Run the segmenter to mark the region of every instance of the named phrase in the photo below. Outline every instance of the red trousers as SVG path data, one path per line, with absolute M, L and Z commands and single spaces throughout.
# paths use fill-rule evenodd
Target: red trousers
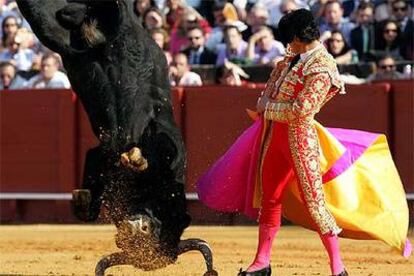
M 294 170 L 294 166 L 288 140 L 288 125 L 281 123 L 273 122 L 271 135 L 267 150 L 265 149 L 262 167 L 262 198 L 260 215 L 259 219 L 259 223 L 263 223 L 272 226 L 279 226 L 281 221 L 282 203 L 281 203 L 283 194 L 289 179 Z

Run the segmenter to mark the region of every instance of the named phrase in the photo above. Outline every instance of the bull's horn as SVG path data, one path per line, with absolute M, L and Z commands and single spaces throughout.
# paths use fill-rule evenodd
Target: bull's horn
M 203 275 L 208 276 L 214 276 L 219 274 L 213 269 L 213 261 L 212 252 L 210 247 L 206 241 L 199 239 L 188 239 L 186 240 L 181 240 L 178 246 L 178 255 L 185 253 L 189 251 L 196 250 L 201 252 L 205 260 L 207 268 L 207 272 Z
M 95 268 L 95 276 L 104 276 L 105 274 L 105 270 L 110 267 L 118 265 L 122 265 L 133 264 L 129 262 L 127 257 L 125 253 L 123 252 L 116 252 L 105 256 L 100 259 Z

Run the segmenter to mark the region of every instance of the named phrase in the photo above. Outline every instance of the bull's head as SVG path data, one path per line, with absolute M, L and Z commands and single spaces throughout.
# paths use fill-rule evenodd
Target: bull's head
M 61 26 L 67 30 L 79 33 L 82 40 L 87 46 L 92 47 L 102 44 L 111 39 L 112 36 L 116 35 L 120 19 L 120 6 L 121 0 L 108 0 L 104 1 L 96 0 L 68 0 L 68 4 L 56 12 L 56 19 Z

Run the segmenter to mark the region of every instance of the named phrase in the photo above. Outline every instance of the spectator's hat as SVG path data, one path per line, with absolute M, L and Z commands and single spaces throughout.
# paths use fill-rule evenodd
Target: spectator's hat
M 224 6 L 223 11 L 223 15 L 225 19 L 225 21 L 224 25 L 227 26 L 234 26 L 241 32 L 245 31 L 247 29 L 247 25 L 243 22 L 239 20 L 236 9 L 235 8 L 231 3 L 226 3 Z

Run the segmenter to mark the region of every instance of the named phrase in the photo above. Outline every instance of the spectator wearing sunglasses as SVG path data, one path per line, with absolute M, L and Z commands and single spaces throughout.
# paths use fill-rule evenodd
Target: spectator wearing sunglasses
M 356 51 L 349 47 L 347 43 L 344 38 L 343 34 L 339 31 L 336 30 L 332 32 L 331 36 L 327 41 L 327 50 L 335 59 L 337 64 L 348 64 L 357 62 L 359 60 L 354 60 L 354 56 L 355 58 L 357 56 Z
M 202 28 L 198 26 L 196 26 L 189 29 L 187 35 L 189 45 L 186 49 L 182 51 L 187 57 L 190 65 L 196 65 L 215 64 L 217 57 L 215 53 L 205 47 L 205 34 Z
M 390 55 L 385 55 L 377 60 L 376 65 L 376 72 L 367 77 L 367 82 L 383 80 L 390 80 L 403 79 L 403 74 L 402 74 L 396 70 L 396 65 L 394 57 Z
M 397 0 L 392 3 L 392 12 L 394 17 L 398 23 L 401 30 L 401 54 L 404 59 L 410 60 L 414 60 L 414 21 L 410 18 L 410 14 L 411 8 L 408 1 L 401 0 Z
M 385 55 L 390 55 L 397 59 L 401 59 L 400 51 L 401 39 L 401 32 L 398 24 L 395 20 L 390 19 L 380 22 L 376 41 L 375 46 L 376 49 L 374 54 L 378 57 Z

